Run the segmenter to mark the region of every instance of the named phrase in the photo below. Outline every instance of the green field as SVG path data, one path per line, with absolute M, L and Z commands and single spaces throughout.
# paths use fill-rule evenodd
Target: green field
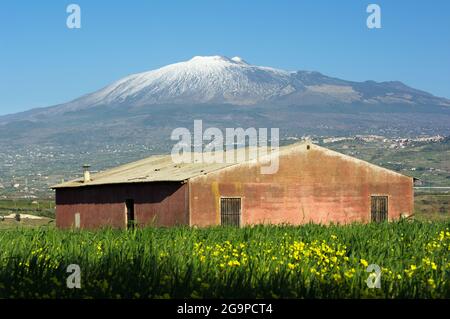
M 54 212 L 54 208 L 55 204 L 54 199 L 41 199 L 37 200 L 21 199 L 11 200 L 13 199 L 6 199 L 4 200 L 0 200 L 0 215 L 8 215 L 12 213 L 27 214 L 52 218 L 55 216 Z
M 45 216 L 40 220 L 23 219 L 19 222 L 13 219 L 0 220 L 0 298 L 99 298 L 326 298 L 450 298 L 450 193 L 417 193 L 415 197 L 415 221 L 405 221 L 388 224 L 333 226 L 306 225 L 301 227 L 261 226 L 238 229 L 221 227 L 205 229 L 173 228 L 149 228 L 132 231 L 109 230 L 72 232 L 55 230 L 54 225 L 54 202 L 49 200 L 0 200 L 0 216 L 15 213 Z M 381 289 L 369 289 L 365 282 L 369 274 L 365 270 L 367 264 L 377 264 L 382 268 Z M 82 273 L 81 289 L 66 288 L 67 268 L 71 263 L 80 265 Z
M 402 221 L 393 223 L 339 226 L 304 225 L 300 227 L 278 226 L 260 226 L 236 229 L 219 227 L 202 229 L 178 228 L 149 228 L 126 231 L 113 230 L 89 231 L 59 231 L 53 228 L 27 229 L 23 228 L 0 231 L 0 298 L 229 298 L 450 298 L 450 222 L 436 222 Z M 66 287 L 67 266 L 75 263 L 81 268 L 81 289 L 70 289 Z M 381 288 L 369 288 L 366 283 L 369 273 L 365 271 L 368 264 L 377 264 L 381 269 Z
M 428 221 L 439 221 L 450 220 L 450 193 L 433 193 L 427 194 L 421 193 L 423 194 L 415 194 L 415 218 L 419 220 Z

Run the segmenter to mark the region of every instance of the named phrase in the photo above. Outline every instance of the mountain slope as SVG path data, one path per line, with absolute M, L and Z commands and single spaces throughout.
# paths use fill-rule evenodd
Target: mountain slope
M 160 104 L 200 104 L 265 105 L 336 105 L 356 103 L 370 105 L 399 105 L 429 105 L 450 107 L 450 100 L 436 97 L 428 93 L 408 87 L 400 82 L 352 82 L 326 76 L 318 72 L 299 71 L 293 72 L 267 67 L 250 65 L 239 57 L 229 58 L 221 56 L 197 56 L 187 61 L 173 64 L 154 70 L 128 76 L 115 82 L 100 90 L 56 107 L 44 109 L 41 111 L 59 114 L 99 106 L 114 106 L 123 105 L 137 107 Z
M 265 67 L 259 67 L 250 65 L 238 57 L 231 59 L 220 56 L 211 56 L 205 57 L 197 56 L 188 61 L 173 64 L 151 71 L 128 76 L 98 91 L 80 98 L 66 105 L 66 109 L 77 109 L 99 105 L 115 105 L 124 104 L 138 106 L 156 104 L 221 104 L 225 103 L 237 105 L 251 105 L 267 101 L 289 93 L 286 89 L 293 85 L 297 89 L 302 89 L 301 85 L 291 77 L 291 72 Z
M 59 145 L 67 143 L 74 147 L 82 144 L 97 145 L 107 143 L 126 143 L 145 140 L 149 143 L 169 140 L 171 130 L 179 126 L 190 127 L 195 119 L 203 119 L 205 124 L 220 127 L 279 127 L 283 135 L 321 134 L 325 135 L 372 134 L 403 135 L 449 133 L 450 111 L 450 101 L 407 86 L 400 82 L 354 82 L 326 76 L 318 72 L 281 70 L 273 68 L 251 65 L 239 57 L 231 58 L 219 56 L 198 56 L 187 61 L 173 64 L 154 70 L 125 77 L 100 90 L 63 104 L 0 117 L 0 144 L 16 143 L 21 145 L 45 143 Z

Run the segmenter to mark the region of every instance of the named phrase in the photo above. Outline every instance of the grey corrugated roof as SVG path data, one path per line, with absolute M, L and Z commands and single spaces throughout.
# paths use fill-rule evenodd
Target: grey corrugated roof
M 256 157 L 254 152 L 249 153 L 249 148 L 241 148 L 236 151 L 236 156 L 245 155 L 246 160 L 236 163 L 207 163 L 197 162 L 176 164 L 172 159 L 171 155 L 157 155 L 116 167 L 91 175 L 91 181 L 84 183 L 82 178 L 77 179 L 52 186 L 52 188 L 67 188 L 111 184 L 117 184 L 147 182 L 162 182 L 167 181 L 180 182 L 218 170 L 235 165 L 239 165 L 247 162 L 256 160 L 261 161 L 267 156 L 270 156 L 270 150 L 268 155 Z M 317 145 L 312 144 L 307 141 L 297 143 L 280 147 L 279 154 L 284 153 L 302 151 L 306 151 L 305 143 L 310 145 L 312 149 L 318 150 L 326 153 L 330 156 L 335 156 L 347 161 L 351 161 L 371 168 L 375 170 L 382 170 L 391 174 L 406 176 L 387 169 L 350 156 L 339 153 Z
M 182 163 L 176 164 L 172 159 L 171 155 L 156 155 L 150 157 L 113 168 L 91 175 L 91 181 L 84 183 L 82 178 L 80 178 L 52 186 L 52 188 L 63 188 L 89 186 L 107 184 L 118 184 L 127 183 L 173 181 L 184 181 L 193 177 L 208 173 L 217 170 L 237 164 L 235 163 L 202 163 L 198 162 L 188 163 Z M 249 152 L 247 147 L 236 150 L 236 155 Z M 252 160 L 251 156 L 246 160 Z

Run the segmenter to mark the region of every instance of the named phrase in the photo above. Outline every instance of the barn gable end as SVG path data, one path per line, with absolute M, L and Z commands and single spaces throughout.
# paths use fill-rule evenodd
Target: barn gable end
M 263 161 L 252 160 L 194 177 L 189 180 L 191 201 L 190 206 L 190 220 L 192 225 L 205 226 L 219 224 L 222 218 L 221 198 L 241 198 L 241 224 L 270 223 L 279 223 L 300 224 L 309 222 L 322 223 L 370 222 L 371 218 L 371 202 L 373 196 L 387 196 L 389 209 L 388 220 L 398 219 L 402 214 L 411 215 L 413 211 L 413 191 L 411 178 L 352 157 L 335 152 L 319 146 L 304 143 L 281 148 L 279 154 L 279 169 L 276 174 L 268 175 L 259 174 Z

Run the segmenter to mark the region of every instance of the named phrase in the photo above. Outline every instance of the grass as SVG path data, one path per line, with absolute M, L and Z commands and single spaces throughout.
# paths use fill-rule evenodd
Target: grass
M 47 218 L 43 217 L 45 218 L 39 219 L 22 219 L 21 221 L 17 221 L 14 219 L 6 219 L 2 221 L 0 221 L 0 230 L 14 229 L 23 228 L 33 228 L 48 227 L 50 228 L 55 227 L 55 223 L 53 219 Z
M 53 199 L 41 199 L 37 200 L 19 199 L 14 200 L 8 199 L 0 200 L 0 215 L 8 215 L 14 213 L 29 214 L 33 215 L 46 217 L 51 218 L 55 218 L 54 208 L 55 204 Z
M 415 194 L 415 215 L 416 219 L 423 220 L 450 220 L 450 193 L 435 193 L 433 194 Z
M 281 226 L 258 226 L 238 229 L 221 227 L 194 229 L 184 227 L 168 228 L 148 228 L 124 231 L 106 229 L 98 231 L 61 231 L 50 228 L 31 229 L 19 228 L 0 232 L 0 298 L 262 298 L 450 298 L 450 222 L 412 222 L 402 221 L 394 223 L 338 225 L 324 226 L 310 224 L 299 227 Z M 70 289 L 66 287 L 67 268 L 72 263 L 81 267 L 81 289 Z M 366 270 L 368 264 L 377 264 L 381 269 L 381 289 L 368 288 L 366 282 L 369 274 Z

